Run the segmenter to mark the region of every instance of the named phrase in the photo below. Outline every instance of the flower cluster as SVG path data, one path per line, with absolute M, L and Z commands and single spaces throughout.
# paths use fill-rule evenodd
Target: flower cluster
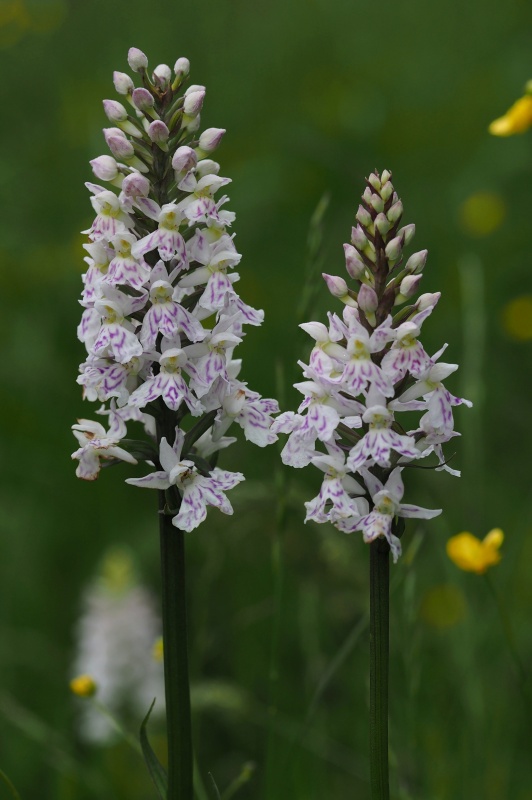
M 77 335 L 88 351 L 78 378 L 86 399 L 105 404 L 96 412 L 108 417 L 107 429 L 102 423 L 83 419 L 72 427 L 80 446 L 72 456 L 78 460 L 77 476 L 86 480 L 96 479 L 102 462 L 121 460 L 134 464 L 141 458 L 156 466 L 156 473 L 130 483 L 167 490 L 167 506 L 179 510 L 172 522 L 184 530 L 196 528 L 205 517 L 207 505 L 214 505 L 226 514 L 233 511 L 224 493 L 244 478 L 240 473 L 230 473 L 214 467 L 219 450 L 236 441 L 225 434 L 234 421 L 243 429 L 246 438 L 262 447 L 277 439 L 271 429 L 271 414 L 279 411 L 276 401 L 262 398 L 239 379 L 240 361 L 233 358 L 233 350 L 242 341 L 245 325 L 261 325 L 264 313 L 244 303 L 234 287 L 240 276 L 234 270 L 241 258 L 229 231 L 236 215 L 226 209 L 227 196 L 216 194 L 231 181 L 219 175 L 220 165 L 210 158 L 226 131 L 212 127 L 198 134 L 205 87 L 191 84 L 183 91 L 189 72 L 189 60 L 180 57 L 173 70 L 161 64 L 149 75 L 146 56 L 134 47 L 128 53 L 129 67 L 140 76 L 142 85 L 136 88 L 129 74 L 114 72 L 114 87 L 129 108 L 114 99 L 102 102 L 110 124 L 103 132 L 111 154 L 90 161 L 96 178 L 108 184 L 87 183 L 96 216 L 88 231 L 81 303 L 84 308 Z M 143 423 L 149 440 L 137 441 L 126 439 L 128 421 Z
M 329 312 L 327 325 L 316 321 L 300 325 L 315 342 L 307 365 L 300 362 L 305 380 L 294 385 L 304 397 L 297 413 L 287 411 L 276 418 L 271 430 L 290 435 L 281 455 L 284 463 L 299 468 L 311 463 L 325 474 L 319 495 L 306 504 L 306 520 L 331 523 L 344 532 L 362 531 L 366 543 L 385 536 L 396 561 L 402 551 L 395 524 L 396 517 L 431 518 L 442 512 L 402 503 L 404 489 L 402 473 L 405 466 L 434 452 L 441 468 L 458 475 L 445 463 L 441 445 L 454 436 L 453 407 L 469 401 L 453 396 L 442 383 L 458 366 L 439 361 L 446 345 L 431 357 L 419 340 L 422 326 L 439 300 L 440 294 L 424 294 L 411 301 L 418 289 L 428 251 L 418 251 L 405 260 L 402 253 L 416 231 L 412 224 L 401 227 L 403 207 L 391 183 L 391 172 L 369 175 L 350 243 L 344 245 L 347 275 L 356 282 L 357 292 L 349 287 L 345 278 L 324 274 L 325 283 L 332 295 L 344 304 L 342 316 Z M 401 412 L 422 412 L 417 428 L 406 431 L 398 418 Z

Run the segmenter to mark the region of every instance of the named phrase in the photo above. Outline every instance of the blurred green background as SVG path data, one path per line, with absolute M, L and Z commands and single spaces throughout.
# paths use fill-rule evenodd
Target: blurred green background
M 530 720 L 495 604 L 483 577 L 460 572 L 445 556 L 446 538 L 465 529 L 481 537 L 495 525 L 506 531 L 502 562 L 490 574 L 503 599 L 524 665 L 532 660 L 532 515 L 530 502 L 532 290 L 531 278 L 532 134 L 495 140 L 486 126 L 515 100 L 532 74 L 532 7 L 523 0 L 371 3 L 341 0 L 222 0 L 182 5 L 161 0 L 0 0 L 0 37 L 2 126 L 0 243 L 3 364 L 1 375 L 2 422 L 0 576 L 0 764 L 26 800 L 155 797 L 141 761 L 122 744 L 103 749 L 82 744 L 76 733 L 76 705 L 69 691 L 81 594 L 110 545 L 129 545 L 144 584 L 158 592 L 158 541 L 154 498 L 123 484 L 127 468 L 106 471 L 94 485 L 74 478 L 72 421 L 94 411 L 81 398 L 75 375 L 85 352 L 76 338 L 83 240 L 79 232 L 91 223 L 91 209 L 83 181 L 92 179 L 88 160 L 104 152 L 102 98 L 113 97 L 112 70 L 127 70 L 126 51 L 132 44 L 145 50 L 152 66 L 185 55 L 192 61 L 192 82 L 208 86 L 202 125 L 228 128 L 218 159 L 233 182 L 230 193 L 239 250 L 243 253 L 241 292 L 246 301 L 267 311 L 264 327 L 250 330 L 242 349 L 245 380 L 268 397 L 276 394 L 283 375 L 283 408 L 295 408 L 296 358 L 306 358 L 310 344 L 296 334 L 295 311 L 305 278 L 307 229 L 312 212 L 326 190 L 332 199 L 324 223 L 324 270 L 343 275 L 342 242 L 347 241 L 366 174 L 389 167 L 405 207 L 405 221 L 417 223 L 416 248 L 430 249 L 423 291 L 443 291 L 443 298 L 423 332 L 429 353 L 448 341 L 446 360 L 462 365 L 448 387 L 473 399 L 475 409 L 455 414 L 463 437 L 447 445 L 463 477 L 413 470 L 408 476 L 406 500 L 445 510 L 438 520 L 411 524 L 405 539 L 406 555 L 393 570 L 391 625 L 391 753 L 393 797 L 405 800 L 531 800 Z M 368 716 L 368 553 L 357 534 L 348 538 L 327 526 L 303 525 L 303 501 L 317 493 L 318 471 L 281 469 L 277 448 L 262 451 L 242 441 L 221 462 L 244 472 L 249 480 L 233 492 L 234 518 L 215 516 L 189 537 L 190 642 L 198 765 L 206 783 L 208 770 L 224 788 L 250 760 L 256 772 L 236 796 L 264 800 L 369 799 L 367 722 Z M 334 303 L 323 289 L 312 317 L 320 320 Z M 287 515 L 281 527 L 275 509 L 280 494 L 287 500 Z M 0 782 L 0 798 L 11 796 Z

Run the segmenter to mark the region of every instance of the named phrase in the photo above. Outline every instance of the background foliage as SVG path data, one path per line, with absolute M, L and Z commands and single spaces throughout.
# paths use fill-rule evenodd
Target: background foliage
M 473 411 L 459 413 L 455 465 L 464 471 L 460 482 L 442 473 L 411 471 L 406 500 L 446 509 L 442 518 L 409 529 L 406 555 L 393 570 L 391 739 L 394 797 L 437 800 L 468 798 L 531 800 L 532 775 L 528 749 L 531 724 L 485 579 L 460 572 L 445 557 L 445 539 L 463 529 L 482 536 L 494 525 L 506 530 L 503 562 L 492 573 L 506 604 L 524 663 L 532 659 L 531 507 L 529 502 L 531 303 L 530 217 L 532 210 L 530 134 L 501 140 L 488 137 L 487 123 L 505 111 L 531 76 L 532 11 L 524 0 L 364 3 L 341 0 L 222 0 L 182 5 L 164 0 L 2 0 L 0 7 L 2 146 L 0 152 L 3 367 L 0 379 L 3 431 L 0 555 L 0 764 L 26 799 L 152 798 L 153 793 L 140 760 L 123 745 L 94 750 L 76 742 L 74 704 L 68 689 L 81 592 L 110 544 L 130 546 L 144 582 L 158 590 L 158 547 L 153 499 L 123 484 L 124 468 L 106 471 L 95 486 L 77 482 L 69 456 L 75 445 L 69 429 L 76 416 L 91 416 L 74 380 L 84 351 L 75 338 L 82 259 L 80 230 L 90 225 L 91 209 L 82 181 L 90 179 L 88 159 L 104 152 L 102 97 L 113 97 L 112 69 L 125 70 L 127 48 L 133 44 L 146 51 L 153 66 L 187 54 L 192 63 L 192 81 L 208 86 L 203 122 L 229 130 L 219 154 L 223 173 L 230 177 L 245 300 L 266 310 L 266 325 L 250 332 L 244 346 L 245 378 L 267 397 L 296 380 L 295 359 L 307 356 L 309 343 L 295 334 L 294 311 L 303 288 L 308 220 L 325 190 L 332 198 L 325 222 L 324 266 L 329 273 L 343 274 L 342 241 L 347 241 L 364 178 L 372 168 L 390 168 L 405 206 L 405 222 L 417 222 L 416 249 L 430 249 L 423 291 L 443 291 L 443 298 L 425 330 L 428 350 L 449 341 L 448 360 L 462 364 L 449 386 L 475 400 Z M 234 492 L 235 517 L 211 520 L 189 538 L 189 593 L 198 767 L 225 787 L 248 760 L 256 763 L 255 774 L 238 796 L 268 800 L 369 797 L 367 766 L 367 550 L 356 535 L 346 538 L 331 528 L 303 525 L 302 501 L 313 496 L 319 478 L 310 471 L 285 476 L 274 447 L 264 453 L 242 442 L 223 462 L 246 473 L 249 481 Z M 323 290 L 313 317 L 321 320 L 332 301 Z M 296 394 L 285 388 L 283 408 L 294 408 Z M 274 509 L 279 495 L 288 501 L 282 520 Z

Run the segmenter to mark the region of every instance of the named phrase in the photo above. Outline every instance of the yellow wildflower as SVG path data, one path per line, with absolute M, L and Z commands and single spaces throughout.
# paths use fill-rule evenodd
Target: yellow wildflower
M 493 121 L 489 126 L 489 131 L 492 135 L 499 136 L 509 136 L 518 133 L 522 133 L 532 126 L 532 94 L 526 94 L 515 102 L 507 112 L 501 117 Z
M 97 685 L 93 678 L 90 675 L 84 674 L 78 676 L 71 680 L 69 685 L 72 692 L 79 697 L 91 697 L 97 692 Z
M 449 557 L 461 570 L 483 574 L 490 567 L 500 562 L 501 556 L 499 550 L 504 538 L 503 530 L 497 528 L 490 531 L 482 541 L 468 532 L 459 533 L 448 540 L 446 548 Z
M 153 646 L 152 654 L 155 661 L 159 662 L 163 661 L 164 652 L 163 643 L 163 639 L 161 635 L 155 642 Z
M 502 313 L 502 321 L 505 332 L 514 339 L 521 341 L 526 341 L 532 339 L 532 295 L 523 295 L 515 298 L 506 304 Z

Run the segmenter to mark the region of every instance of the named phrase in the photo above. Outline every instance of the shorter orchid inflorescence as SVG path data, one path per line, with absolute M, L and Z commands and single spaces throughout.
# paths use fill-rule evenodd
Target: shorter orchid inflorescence
M 103 463 L 146 461 L 157 470 L 144 478 L 127 480 L 133 484 L 167 491 L 167 513 L 174 513 L 173 524 L 189 532 L 203 521 L 209 504 L 230 515 L 232 508 L 224 493 L 243 479 L 243 474 L 224 471 L 215 466 L 218 452 L 236 440 L 224 435 L 235 421 L 247 439 L 262 447 L 277 440 L 271 429 L 271 414 L 278 412 L 277 402 L 262 398 L 238 378 L 241 362 L 233 358 L 233 350 L 242 340 L 245 325 L 261 325 L 264 314 L 243 302 L 234 287 L 240 276 L 234 270 L 241 258 L 228 231 L 236 216 L 225 208 L 228 196 L 214 197 L 231 179 L 219 176 L 220 165 L 210 158 L 226 131 L 212 127 L 198 135 L 205 88 L 194 84 L 181 91 L 189 75 L 189 60 L 180 57 L 173 70 L 161 64 L 149 75 L 146 56 L 136 48 L 129 49 L 128 64 L 140 77 L 142 86 L 136 88 L 127 73 L 114 72 L 114 88 L 130 108 L 115 100 L 102 101 L 111 126 L 103 130 L 111 155 L 102 155 L 91 162 L 95 177 L 111 186 L 87 183 L 96 217 L 88 230 L 87 264 L 81 301 L 84 310 L 77 334 L 89 353 L 78 378 L 87 400 L 105 403 L 96 413 L 106 416 L 108 425 L 83 419 L 72 427 L 80 446 L 72 456 L 78 460 L 77 476 L 86 480 L 95 480 Z M 143 423 L 147 437 L 137 441 L 126 438 L 128 422 Z
M 306 504 L 306 520 L 331 523 L 346 533 L 361 531 L 367 543 L 383 536 L 388 541 L 395 562 L 402 551 L 395 520 L 399 517 L 432 518 L 442 512 L 404 503 L 403 469 L 413 461 L 435 453 L 439 463 L 434 467 L 459 475 L 445 463 L 441 445 L 459 434 L 454 431 L 453 407 L 470 402 L 452 395 L 442 383 L 458 366 L 439 361 L 447 345 L 430 357 L 419 340 L 421 327 L 438 302 L 440 293 L 424 294 L 411 301 L 418 289 L 428 251 L 418 251 L 405 260 L 402 253 L 414 236 L 415 225 L 400 226 L 404 208 L 391 183 L 391 173 L 385 170 L 381 176 L 376 172 L 369 175 L 350 243 L 344 245 L 347 275 L 356 282 L 356 290 L 350 289 L 345 278 L 324 274 L 325 283 L 332 295 L 344 304 L 342 316 L 329 312 L 329 326 L 317 321 L 300 325 L 315 342 L 308 364 L 300 362 L 305 380 L 294 385 L 305 396 L 296 413 L 288 411 L 277 417 L 271 430 L 290 435 L 281 455 L 284 463 L 299 469 L 311 463 L 325 474 L 319 495 Z M 422 413 L 417 428 L 405 431 L 398 416 L 405 411 Z

